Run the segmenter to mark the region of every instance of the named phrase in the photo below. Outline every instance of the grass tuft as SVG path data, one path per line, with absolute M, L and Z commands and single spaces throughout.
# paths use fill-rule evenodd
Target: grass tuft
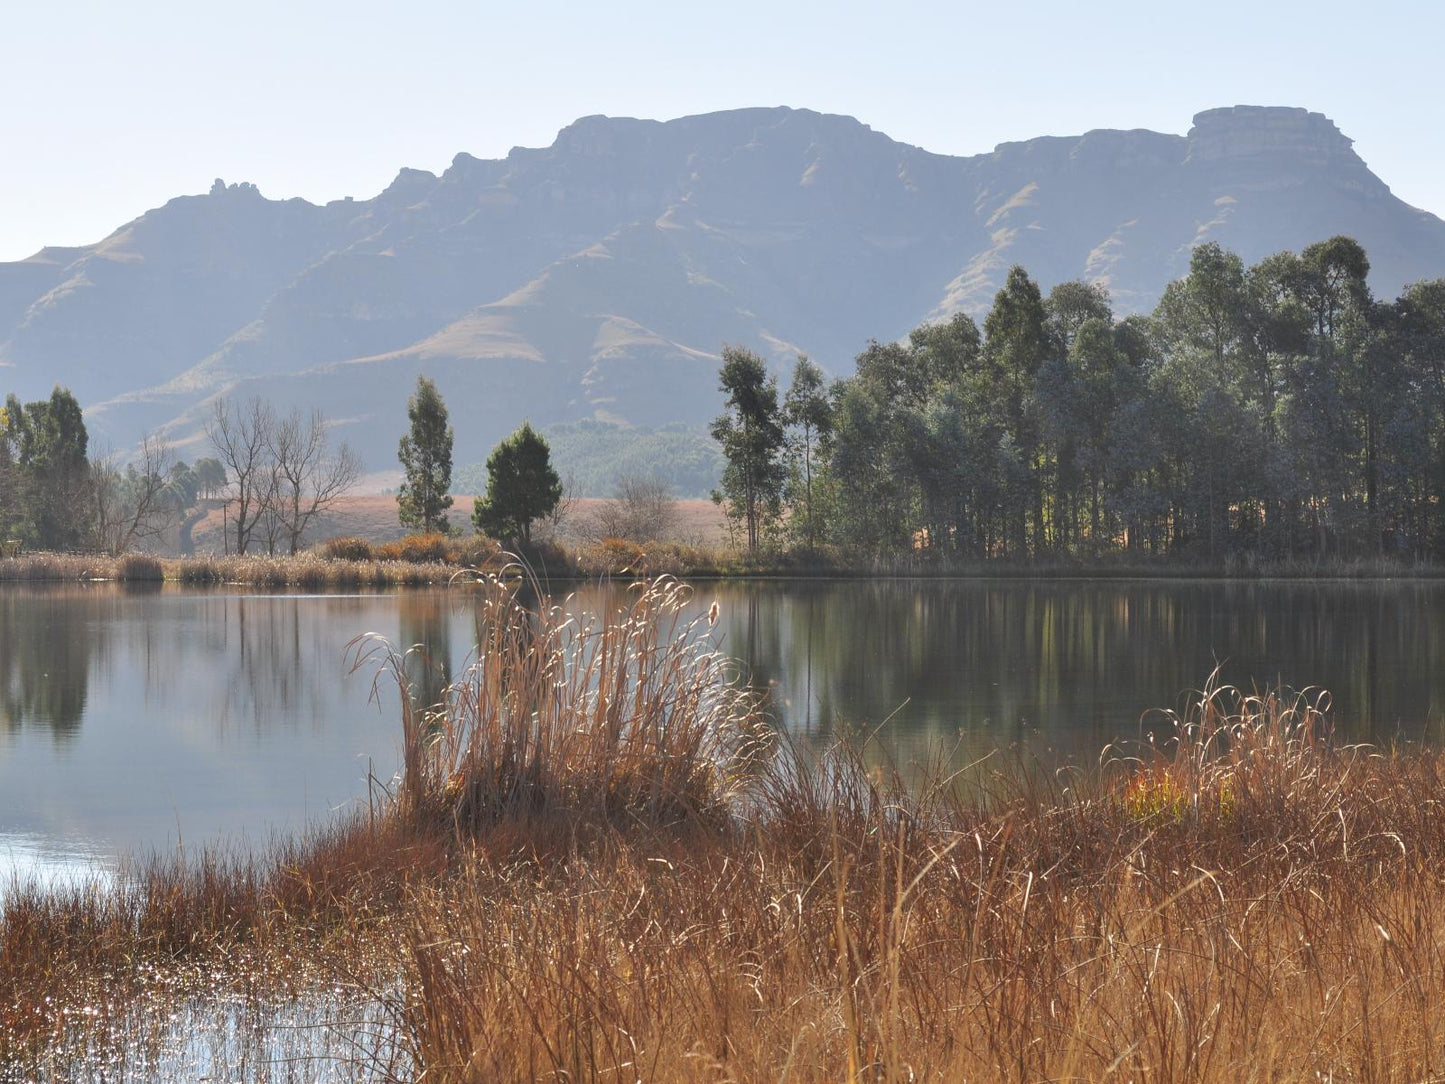
M 561 818 L 573 823 L 655 825 L 726 820 L 746 765 L 761 755 L 767 733 L 758 695 L 743 686 L 733 663 L 710 646 L 710 617 L 685 618 L 692 589 L 667 577 L 636 586 L 620 611 L 601 617 L 578 616 L 571 601 L 528 608 L 519 601 L 519 588 L 536 590 L 513 575 L 497 572 L 478 585 L 477 652 L 466 672 L 448 688 L 442 703 L 426 708 L 415 707 L 405 657 L 376 636 L 363 636 L 350 645 L 355 669 L 376 665 L 402 688 L 403 769 L 398 796 L 402 816 L 475 834 L 503 820 Z

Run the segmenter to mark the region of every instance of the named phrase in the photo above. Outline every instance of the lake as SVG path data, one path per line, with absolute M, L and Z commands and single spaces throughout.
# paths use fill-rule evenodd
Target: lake
M 425 644 L 436 667 L 416 672 L 425 697 L 434 697 L 474 644 L 470 595 L 454 589 L 335 596 L 92 585 L 0 587 L 0 876 L 89 877 L 131 854 L 213 846 L 249 847 L 361 803 L 398 765 L 397 690 L 382 685 L 373 704 L 370 673 L 348 673 L 346 646 L 358 634 L 376 632 L 399 644 Z M 1357 741 L 1436 740 L 1445 729 L 1445 582 L 990 581 L 905 580 L 702 584 L 694 598 L 698 613 L 719 601 L 718 641 L 769 691 L 777 723 L 811 741 L 882 724 L 880 736 L 904 762 L 944 740 L 968 758 L 1021 741 L 1043 756 L 1093 763 L 1107 741 L 1138 736 L 1143 709 L 1174 706 L 1219 663 L 1226 681 L 1328 687 L 1333 695 L 1337 732 Z M 618 603 L 618 588 L 580 589 L 578 607 L 594 611 Z

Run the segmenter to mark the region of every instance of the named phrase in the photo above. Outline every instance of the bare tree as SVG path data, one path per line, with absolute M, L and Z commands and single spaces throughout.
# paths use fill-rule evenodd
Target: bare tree
M 226 505 L 234 507 L 235 548 L 238 554 L 245 555 L 257 525 L 266 514 L 273 496 L 275 479 L 274 458 L 269 451 L 275 427 L 274 412 L 269 404 L 257 397 L 237 407 L 230 399 L 222 398 L 213 402 L 211 417 L 206 423 L 205 432 L 230 480 L 230 495 Z
M 172 476 L 175 459 L 172 447 L 157 434 L 147 434 L 140 445 L 138 457 L 121 472 L 112 454 L 91 459 L 91 495 L 94 506 L 94 529 L 98 546 L 113 555 L 127 552 L 143 542 L 157 537 L 174 525 L 183 510 L 173 494 Z
M 257 485 L 256 492 L 261 495 L 259 507 L 251 542 L 264 543 L 267 556 L 275 556 L 285 533 L 277 497 L 279 490 L 279 474 L 275 459 L 271 458 L 266 462 L 261 483 Z
M 355 485 L 362 472 L 361 458 L 345 443 L 334 449 L 330 447 L 326 421 L 321 411 L 313 409 L 306 418 L 295 411 L 275 424 L 269 446 L 274 466 L 273 511 L 290 553 L 295 554 L 307 529 L 317 517 L 329 509 Z
M 575 478 L 570 474 L 562 478 L 562 494 L 553 510 L 534 524 L 532 530 L 534 541 L 554 543 L 561 542 L 567 535 L 570 528 L 576 525 L 573 516 L 578 502 Z
M 677 502 L 668 483 L 657 477 L 627 475 L 618 479 L 614 498 L 597 506 L 584 530 L 590 540 L 597 541 L 607 538 L 620 538 L 642 543 L 669 539 L 676 535 L 678 524 Z

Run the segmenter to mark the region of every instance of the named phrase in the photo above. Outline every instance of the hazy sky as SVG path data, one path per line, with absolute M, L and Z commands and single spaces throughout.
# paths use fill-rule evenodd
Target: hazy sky
M 404 165 L 440 171 L 459 150 L 494 158 L 515 145 L 544 146 L 575 117 L 596 113 L 664 118 L 731 107 L 784 104 L 852 115 L 893 137 L 944 154 L 984 153 L 1001 141 L 1105 127 L 1141 127 L 1182 134 L 1199 109 L 1240 103 L 1307 106 L 1333 117 L 1371 167 L 1406 201 L 1445 216 L 1445 93 L 1441 80 L 1445 3 L 1397 0 L 1285 3 L 1270 0 L 1037 2 L 819 3 L 758 2 L 446 3 L 439 0 L 238 0 L 213 4 L 192 0 L 0 0 L 0 260 L 25 257 L 44 244 L 86 244 L 174 195 L 205 191 L 214 177 L 253 181 L 270 197 L 370 197 Z

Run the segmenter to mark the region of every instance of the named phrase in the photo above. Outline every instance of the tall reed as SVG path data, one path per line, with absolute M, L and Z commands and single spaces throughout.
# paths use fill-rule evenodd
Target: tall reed
M 758 757 L 768 737 L 758 696 L 746 687 L 732 662 L 714 649 L 707 634 L 716 615 L 686 618 L 692 588 L 665 576 L 635 587 L 616 614 L 579 615 L 570 601 L 525 606 L 518 595 L 542 598 L 536 583 L 504 572 L 486 575 L 477 586 L 477 652 L 463 675 L 449 686 L 440 705 L 415 705 L 404 653 L 372 635 L 352 643 L 353 669 L 375 664 L 401 687 L 403 765 L 398 798 L 402 815 L 474 833 L 502 819 L 547 817 L 604 822 L 665 823 L 724 820 L 748 762 Z
M 590 845 L 533 837 L 508 852 L 478 841 L 449 892 L 419 893 L 409 913 L 406 998 L 396 1008 L 426 1080 L 897 1081 L 1436 1079 L 1445 1068 L 1445 899 L 1437 889 L 1445 845 L 1445 765 L 1435 752 L 1389 753 L 1330 744 L 1324 731 L 1326 701 L 1208 686 L 1180 716 L 1170 742 L 1107 754 L 1102 766 L 1056 775 L 1005 763 L 979 786 L 959 790 L 945 774 L 919 788 L 841 746 L 820 759 L 776 751 L 723 834 L 617 826 Z

